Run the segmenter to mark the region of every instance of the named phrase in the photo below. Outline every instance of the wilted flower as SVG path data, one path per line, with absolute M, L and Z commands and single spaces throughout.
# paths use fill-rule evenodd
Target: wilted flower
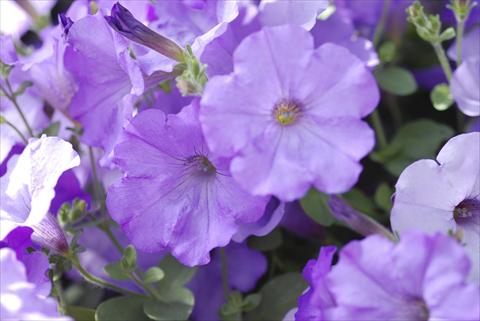
M 294 200 L 304 195 L 311 185 L 326 193 L 339 193 L 348 190 L 355 184 L 362 169 L 359 160 L 369 152 L 374 144 L 374 132 L 360 119 L 370 113 L 378 103 L 379 95 L 375 80 L 362 62 L 343 47 L 331 44 L 326 44 L 314 50 L 312 36 L 300 26 L 281 26 L 264 29 L 247 37 L 236 50 L 234 56 L 234 72 L 228 75 L 212 77 L 207 84 L 201 102 L 200 119 L 208 146 L 214 154 L 233 158 L 230 169 L 234 178 L 246 189 L 257 195 L 274 195 L 284 201 Z
M 341 250 L 338 263 L 331 267 L 335 247 L 322 247 L 318 260 L 309 261 L 303 273 L 310 286 L 308 290 L 300 297 L 296 320 L 300 321 L 335 320 L 477 320 L 480 313 L 480 290 L 477 285 L 466 282 L 470 266 L 470 262 L 462 247 L 451 237 L 438 233 L 432 236 L 412 232 L 403 234 L 398 245 L 379 235 L 368 237 L 361 241 L 352 241 Z
M 115 149 L 114 161 L 126 175 L 121 181 L 110 188 L 107 197 L 107 204 L 113 219 L 117 221 L 135 247 L 146 252 L 156 252 L 169 249 L 178 260 L 187 265 L 205 264 L 209 262 L 209 251 L 216 247 L 228 244 L 240 225 L 258 220 L 264 211 L 268 198 L 254 197 L 242 190 L 230 175 L 228 170 L 229 160 L 212 155 L 206 147 L 196 115 L 198 106 L 194 102 L 194 106 L 186 107 L 177 115 L 165 115 L 161 110 L 147 110 L 138 114 L 126 128 L 122 140 Z
M 20 156 L 16 156 L 10 160 L 9 169 L 6 175 L 0 178 L 1 186 L 0 219 L 2 227 L 0 231 L 0 240 L 3 240 L 16 226 L 27 226 L 33 229 L 32 239 L 38 244 L 60 252 L 65 251 L 67 247 L 65 237 L 56 220 L 52 215 L 48 213 L 51 201 L 55 195 L 54 189 L 58 179 L 63 172 L 71 168 L 79 165 L 80 161 L 78 154 L 73 150 L 72 145 L 58 138 L 45 136 L 39 139 L 31 139 L 29 143 Z
M 448 141 L 439 153 L 436 160 L 420 160 L 407 167 L 398 179 L 391 217 L 392 230 L 402 233 L 407 230 L 417 229 L 430 233 L 441 231 L 445 233 L 454 233 L 460 238 L 472 260 L 472 272 L 471 276 L 476 282 L 480 282 L 480 237 L 479 233 L 480 223 L 480 132 L 458 135 Z

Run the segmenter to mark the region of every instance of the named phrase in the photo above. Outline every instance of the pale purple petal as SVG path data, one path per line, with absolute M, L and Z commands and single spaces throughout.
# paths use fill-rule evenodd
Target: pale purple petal
M 461 111 L 465 114 L 472 117 L 480 115 L 480 91 L 477 89 L 480 88 L 480 57 L 471 58 L 463 62 L 454 72 L 451 83 L 451 93 Z

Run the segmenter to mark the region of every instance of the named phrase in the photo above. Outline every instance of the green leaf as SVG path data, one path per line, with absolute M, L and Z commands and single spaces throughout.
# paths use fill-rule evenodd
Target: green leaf
M 384 63 L 388 63 L 392 61 L 395 57 L 396 51 L 396 46 L 394 42 L 392 41 L 387 41 L 380 46 L 379 50 L 379 54 L 380 60 Z
M 266 235 L 261 237 L 253 236 L 248 239 L 248 244 L 250 248 L 255 249 L 261 251 L 270 251 L 275 249 L 279 247 L 282 243 L 282 234 L 279 228 L 273 230 L 273 231 Z
M 393 190 L 392 189 L 388 184 L 384 183 L 382 183 L 382 184 L 377 187 L 379 188 L 377 188 L 374 196 L 375 202 L 378 206 L 380 208 L 389 213 L 392 207 L 392 205 L 391 198 L 393 194 Z
M 449 27 L 441 33 L 439 38 L 440 42 L 442 42 L 450 40 L 454 38 L 455 38 L 456 34 L 455 29 L 451 27 Z
M 260 292 L 262 298 L 260 303 L 257 307 L 247 314 L 245 320 L 270 320 L 268 321 L 282 320 L 288 311 L 297 306 L 297 301 L 299 297 L 307 287 L 307 283 L 299 273 L 288 273 L 276 277 L 272 279 L 263 286 Z
M 58 121 L 52 123 L 41 132 L 39 136 L 40 137 L 45 134 L 47 136 L 57 136 L 59 132 L 60 126 L 60 122 Z
M 427 158 L 434 158 L 439 147 L 443 142 L 454 135 L 454 131 L 448 126 L 429 120 L 418 120 L 406 124 L 399 130 L 389 145 L 384 149 L 371 154 L 371 159 L 377 162 L 382 163 L 389 172 L 395 176 L 399 176 L 403 169 L 415 161 Z
M 260 305 L 262 297 L 261 294 L 257 293 L 255 293 L 248 295 L 243 301 L 242 308 L 243 306 L 243 311 L 247 312 L 251 311 Z
M 125 270 L 130 271 L 136 268 L 137 260 L 137 256 L 135 248 L 131 245 L 129 245 L 124 251 L 123 256 L 121 260 L 122 265 Z
M 145 274 L 143 280 L 146 283 L 155 283 L 160 281 L 164 278 L 165 274 L 164 274 L 163 270 L 158 267 L 152 267 L 148 269 Z
M 226 303 L 221 307 L 220 313 L 221 319 L 225 321 L 230 320 L 240 320 L 241 318 L 242 309 L 243 303 L 243 298 L 241 293 L 236 291 L 230 293 Z
M 333 224 L 335 220 L 331 213 L 327 204 L 328 196 L 312 188 L 300 201 L 301 206 L 308 216 L 318 223 L 324 226 L 329 226 Z
M 443 83 L 438 85 L 431 91 L 430 96 L 433 105 L 436 110 L 441 111 L 447 110 L 449 107 L 453 105 L 453 99 L 448 84 Z
M 113 262 L 115 263 L 111 263 L 107 264 L 104 268 L 104 270 L 112 279 L 119 280 L 126 280 L 130 278 L 123 268 L 122 263 L 120 262 Z
M 388 67 L 384 68 L 380 68 L 375 71 L 375 76 L 380 87 L 387 92 L 395 95 L 402 96 L 409 95 L 413 93 L 417 90 L 417 85 L 416 81 L 411 72 L 403 68 L 399 67 Z
M 154 320 L 162 321 L 181 320 L 187 320 L 189 317 L 193 309 L 193 305 L 183 303 L 179 302 L 171 302 L 167 303 L 158 301 L 149 300 L 145 302 L 143 308 L 146 315 L 150 318 Z
M 94 321 L 95 319 L 95 310 L 93 309 L 77 306 L 67 306 L 66 309 L 66 315 L 70 316 L 76 321 Z
M 15 90 L 14 96 L 19 96 L 23 94 L 27 88 L 28 88 L 34 85 L 33 84 L 31 81 L 23 81 L 19 86 L 16 91 Z
M 98 321 L 143 321 L 150 320 L 144 312 L 143 308 L 146 298 L 130 296 L 123 297 L 117 297 L 106 301 L 100 304 L 97 308 L 95 315 L 95 320 Z

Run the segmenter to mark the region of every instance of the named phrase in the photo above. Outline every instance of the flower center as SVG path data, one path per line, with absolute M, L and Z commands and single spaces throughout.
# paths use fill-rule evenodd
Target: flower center
M 455 222 L 460 225 L 468 225 L 473 224 L 480 225 L 480 201 L 475 199 L 465 199 L 456 206 L 453 213 L 454 215 Z
M 202 174 L 212 174 L 216 173 L 216 168 L 206 156 L 200 155 L 196 155 L 189 157 L 186 161 L 186 165 L 187 165 L 194 169 L 197 173 Z
M 291 125 L 296 121 L 300 114 L 301 110 L 301 104 L 294 100 L 284 99 L 276 104 L 273 111 L 273 115 L 277 122 L 283 126 Z

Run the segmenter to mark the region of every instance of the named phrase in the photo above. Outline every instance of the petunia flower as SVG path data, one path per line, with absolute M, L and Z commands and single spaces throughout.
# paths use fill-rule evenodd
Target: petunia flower
M 440 233 L 430 236 L 415 232 L 402 234 L 400 242 L 396 244 L 381 236 L 370 236 L 361 241 L 352 241 L 341 250 L 337 265 L 331 266 L 336 247 L 328 246 L 321 249 L 318 260 L 312 260 L 306 265 L 303 274 L 310 286 L 300 298 L 296 317 L 297 321 L 339 320 L 477 320 L 480 313 L 480 287 L 466 282 L 470 266 L 470 262 L 461 245 L 454 239 Z
M 234 72 L 228 75 L 212 77 L 207 84 L 201 102 L 200 119 L 207 143 L 213 154 L 233 158 L 230 169 L 234 178 L 246 189 L 257 195 L 274 195 L 283 201 L 290 201 L 302 197 L 312 185 L 325 193 L 339 193 L 347 191 L 355 184 L 362 169 L 358 161 L 371 150 L 374 144 L 374 133 L 361 118 L 369 114 L 377 105 L 379 98 L 378 88 L 373 77 L 362 62 L 345 48 L 332 44 L 325 44 L 314 50 L 312 36 L 301 27 L 288 25 L 263 29 L 247 37 L 234 52 Z
M 70 317 L 59 315 L 56 301 L 52 298 L 47 297 L 42 290 L 38 288 L 36 284 L 32 283 L 27 279 L 27 275 L 25 267 L 22 262 L 18 260 L 14 251 L 8 248 L 2 248 L 0 251 L 0 276 L 1 274 L 0 291 L 1 300 L 0 307 L 0 313 L 2 320 L 30 320 L 73 321 Z
M 460 238 L 472 260 L 472 269 L 471 278 L 477 282 L 480 282 L 480 219 L 480 133 L 476 132 L 457 136 L 449 140 L 441 150 L 435 160 L 420 160 L 407 167 L 400 176 L 397 182 L 393 208 L 392 207 L 391 221 L 392 229 L 401 234 L 405 231 L 414 229 L 432 233 L 439 231 L 446 233 L 452 233 Z
M 189 266 L 209 263 L 209 251 L 216 247 L 228 244 L 240 225 L 258 220 L 264 211 L 268 198 L 251 196 L 234 181 L 229 172 L 229 160 L 211 155 L 207 148 L 196 116 L 198 104 L 194 102 L 193 106 L 185 107 L 179 114 L 166 116 L 162 111 L 153 109 L 144 111 L 138 114 L 125 129 L 122 141 L 116 147 L 114 153 L 114 161 L 126 175 L 119 183 L 112 185 L 107 195 L 107 204 L 112 217 L 121 227 L 135 247 L 146 252 L 156 252 L 168 250 L 181 262 Z
M 58 138 L 45 136 L 39 139 L 31 139 L 29 143 L 20 156 L 10 159 L 8 173 L 0 178 L 1 185 L 0 220 L 2 228 L 0 230 L 0 240 L 4 239 L 12 230 L 19 226 L 26 226 L 33 229 L 32 239 L 38 244 L 60 252 L 65 251 L 67 247 L 65 237 L 56 220 L 52 215 L 48 213 L 51 201 L 55 195 L 54 189 L 58 179 L 63 172 L 71 168 L 79 165 L 80 161 L 78 154 L 73 150 L 72 145 Z
M 329 5 L 329 0 L 311 0 L 307 1 L 285 0 L 262 0 L 259 5 L 260 19 L 265 26 L 275 26 L 289 24 L 301 26 L 307 30 L 310 30 L 315 24 L 317 20 L 317 16 Z
M 224 290 L 222 286 L 222 271 L 221 254 L 219 248 L 213 253 L 211 262 L 208 265 L 200 267 L 193 278 L 187 286 L 191 289 L 195 296 L 195 305 L 192 314 L 192 320 L 220 320 L 219 311 L 222 306 L 227 300 L 224 294 Z M 267 261 L 264 255 L 260 252 L 251 249 L 244 243 L 231 243 L 224 248 L 226 260 L 229 287 L 234 291 L 248 292 L 255 288 L 257 282 L 267 270 Z

